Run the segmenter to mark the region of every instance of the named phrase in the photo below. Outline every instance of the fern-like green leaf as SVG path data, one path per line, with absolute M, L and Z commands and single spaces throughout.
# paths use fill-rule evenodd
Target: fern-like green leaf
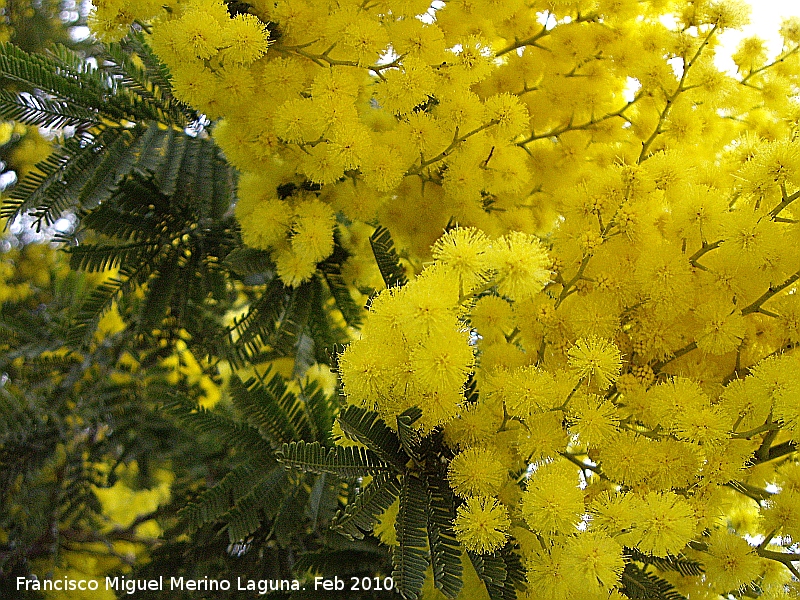
M 304 326 L 310 301 L 307 284 L 295 289 L 286 288 L 276 277 L 268 285 L 262 296 L 252 303 L 247 314 L 234 322 L 227 332 L 226 336 L 215 344 L 221 348 L 225 358 L 232 362 L 235 366 L 243 366 L 259 355 L 265 347 L 269 349 L 274 357 L 294 355 L 295 348 Z
M 331 432 L 336 412 L 338 408 L 338 396 L 334 395 L 328 396 L 316 381 L 312 380 L 308 384 L 302 385 L 298 397 L 304 405 L 308 417 L 312 438 L 323 443 L 331 442 Z
M 83 244 L 65 249 L 70 255 L 70 265 L 72 269 L 90 272 L 100 272 L 119 267 L 126 264 L 152 260 L 160 251 L 160 247 L 147 242 L 135 242 L 127 244 L 118 245 L 102 244 Z
M 700 576 L 703 572 L 703 568 L 700 562 L 681 556 L 676 557 L 672 556 L 663 557 L 653 556 L 642 552 L 636 548 L 632 547 L 625 547 L 623 555 L 627 562 L 639 562 L 647 565 L 651 565 L 661 571 L 674 571 L 686 576 Z
M 400 492 L 400 504 L 395 526 L 397 545 L 392 548 L 393 578 L 396 588 L 404 598 L 411 600 L 418 599 L 422 589 L 429 560 L 427 549 L 427 520 L 426 516 L 427 492 L 423 481 L 415 475 L 407 474 L 403 479 Z
M 427 473 L 428 510 L 427 511 L 429 544 L 434 581 L 434 585 L 448 598 L 454 598 L 461 592 L 463 568 L 461 562 L 462 549 L 456 539 L 452 524 L 455 518 L 454 503 L 454 498 L 449 486 L 440 473 Z
M 306 472 L 329 473 L 344 479 L 355 479 L 366 476 L 393 472 L 392 467 L 382 461 L 372 451 L 358 447 L 343 447 L 325 448 L 317 442 L 309 443 L 299 441 L 284 445 L 276 454 L 277 459 L 287 467 L 301 470 Z
M 242 278 L 256 276 L 270 275 L 274 272 L 275 266 L 271 259 L 269 251 L 245 247 L 241 247 L 236 249 L 227 256 L 225 260 L 225 266 Z
M 416 421 L 422 416 L 422 410 L 414 405 L 396 417 L 398 436 L 404 451 L 410 456 L 419 461 L 421 457 L 420 453 L 421 439 L 419 434 L 413 426 Z
M 99 123 L 99 117 L 95 112 L 84 107 L 75 105 L 63 100 L 56 100 L 42 97 L 29 93 L 14 93 L 6 91 L 0 91 L 0 113 L 5 119 L 17 121 L 27 125 L 53 128 L 76 127 Z
M 353 501 L 347 504 L 345 508 L 334 517 L 330 526 L 350 539 L 363 539 L 365 533 L 371 533 L 380 516 L 390 507 L 397 497 L 400 491 L 400 486 L 395 475 L 389 474 L 384 474 L 375 477 L 369 485 L 358 493 Z
M 347 437 L 363 444 L 378 455 L 382 460 L 394 466 L 398 472 L 402 471 L 408 459 L 397 436 L 380 418 L 378 413 L 349 404 L 338 416 L 338 420 L 343 431 Z
M 324 278 L 333 297 L 347 324 L 353 327 L 359 327 L 363 321 L 364 309 L 355 302 L 350 292 L 350 288 L 343 279 L 341 271 L 343 263 L 349 258 L 349 254 L 340 244 L 337 233 L 335 237 L 334 252 L 324 261 L 319 263 L 318 267 Z
M 192 119 L 191 111 L 173 97 L 166 67 L 160 63 L 144 41 L 142 32 L 130 34 L 123 42 L 108 44 L 102 58 L 106 59 L 102 69 L 117 79 L 119 85 L 137 96 L 147 103 L 151 114 L 156 114 L 159 121 L 183 126 Z M 135 62 L 134 56 L 140 60 Z
M 233 377 L 230 382 L 230 391 L 234 406 L 244 415 L 251 426 L 257 429 L 264 439 L 276 449 L 284 444 L 310 437 L 306 417 L 296 396 L 282 388 L 275 389 L 275 378 L 281 378 L 277 373 L 272 379 L 273 386 L 265 384 L 262 380 L 251 379 L 244 383 L 237 377 Z
M 407 284 L 407 279 L 394 247 L 393 243 L 389 230 L 384 227 L 378 226 L 370 238 L 370 242 L 377 265 L 380 271 L 385 284 L 388 287 L 401 286 Z
M 650 573 L 646 572 L 636 565 L 632 563 L 628 563 L 625 567 L 621 579 L 623 586 L 619 591 L 629 598 L 637 600 L 686 600 L 685 596 L 679 594 L 670 583 Z
M 77 196 L 77 204 L 82 208 L 94 208 L 112 197 L 125 177 L 130 174 L 137 161 L 137 155 L 130 150 L 136 146 L 140 139 L 152 132 L 152 127 L 136 127 L 127 131 L 111 144 L 106 147 L 99 164 L 95 165 L 91 176 L 86 179 Z
M 19 183 L 12 188 L 0 214 L 13 219 L 23 212 L 32 211 L 37 227 L 51 224 L 66 210 L 79 204 L 79 192 L 94 175 L 101 165 L 107 153 L 113 148 L 124 148 L 130 141 L 132 135 L 130 131 L 117 129 L 106 129 L 96 136 L 76 136 L 65 141 L 61 147 L 55 149 L 47 158 L 36 165 L 36 169 L 27 174 Z
M 254 428 L 207 409 L 195 406 L 182 396 L 176 393 L 164 391 L 161 398 L 164 409 L 179 419 L 186 426 L 199 434 L 212 434 L 224 445 L 234 447 L 252 457 L 272 457 L 272 449 L 269 445 Z
M 230 510 L 232 505 L 237 499 L 249 491 L 253 482 L 260 476 L 254 465 L 248 462 L 233 468 L 214 486 L 205 490 L 196 500 L 188 503 L 178 511 L 178 516 L 188 525 L 188 533 L 192 533 L 205 524 L 212 523 Z M 277 471 L 283 472 L 282 468 Z
M 232 544 L 243 540 L 257 529 L 267 517 L 274 516 L 273 510 L 283 502 L 287 497 L 291 497 L 295 488 L 289 481 L 285 470 L 280 467 L 273 469 L 251 483 L 247 493 L 238 498 L 233 506 L 221 518 L 227 525 L 229 540 Z
M 320 550 L 305 553 L 299 556 L 294 567 L 296 573 L 313 572 L 327 577 L 340 576 L 358 575 L 366 571 L 371 572 L 375 565 L 385 558 L 385 552 L 382 548 L 369 545 L 366 540 L 355 542 L 358 546 L 353 547 L 337 548 L 331 548 L 328 543 Z
M 515 600 L 516 594 L 513 585 L 507 585 L 507 571 L 505 563 L 502 556 L 488 554 L 482 555 L 471 552 L 467 552 L 468 555 L 479 577 L 485 585 L 488 593 L 491 600 Z
M 41 90 L 57 98 L 85 107 L 96 107 L 107 114 L 112 112 L 106 102 L 114 90 L 114 81 L 110 78 L 101 79 L 88 70 L 80 71 L 73 70 L 57 57 L 40 54 L 30 54 L 10 43 L 1 43 L 0 48 L 0 77 L 13 81 L 26 91 Z M 117 113 L 112 117 L 122 116 Z
M 153 276 L 148 280 L 147 293 L 141 313 L 139 328 L 140 332 L 148 332 L 160 326 L 167 313 L 180 278 L 177 253 L 171 249 L 161 253 L 161 259 L 158 263 L 158 267 Z

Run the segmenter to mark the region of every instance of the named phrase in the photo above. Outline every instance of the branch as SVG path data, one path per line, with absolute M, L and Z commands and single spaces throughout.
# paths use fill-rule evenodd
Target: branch
M 549 31 L 545 24 L 540 31 L 534 35 L 524 40 L 515 40 L 513 43 L 497 52 L 494 57 L 499 57 L 522 47 L 532 45 L 542 49 L 546 49 L 536 43 L 536 42 L 547 35 Z
M 691 342 L 691 343 L 678 350 L 674 352 L 672 356 L 668 359 L 654 363 L 651 367 L 655 373 L 659 372 L 665 365 L 696 349 L 697 347 L 697 342 Z
M 659 117 L 656 127 L 650 136 L 643 143 L 641 151 L 636 163 L 638 164 L 646 160 L 648 151 L 650 147 L 657 137 L 663 132 L 662 128 L 677 97 L 681 93 L 687 89 L 685 85 L 686 79 L 689 71 L 700 56 L 703 50 L 709 43 L 711 39 L 718 29 L 716 23 L 709 31 L 702 43 L 688 63 L 685 63 L 682 75 L 674 92 L 667 97 L 665 106 Z
M 709 244 L 709 243 L 704 242 L 701 248 L 690 257 L 689 256 L 689 261 L 694 267 L 704 269 L 704 267 L 696 262 L 707 253 L 717 248 L 722 244 L 722 240 L 717 241 Z
M 458 129 L 455 130 L 454 138 L 448 147 L 433 158 L 427 160 L 421 159 L 420 165 L 412 167 L 406 172 L 405 176 L 415 175 L 421 173 L 423 169 L 430 165 L 443 159 L 453 152 L 458 146 L 462 142 L 474 135 L 492 126 L 497 124 L 498 120 L 492 120 L 461 136 L 458 136 Z
M 775 66 L 780 63 L 784 62 L 788 58 L 799 50 L 800 50 L 800 45 L 797 45 L 778 57 L 772 62 L 752 71 L 740 81 L 741 84 L 745 84 L 752 77 L 757 74 Z
M 761 306 L 770 299 L 782 290 L 787 288 L 800 279 L 800 271 L 798 271 L 781 284 L 777 286 L 771 286 L 765 293 L 752 303 L 746 307 L 742 309 L 741 314 L 744 315 L 757 312 L 761 312 Z

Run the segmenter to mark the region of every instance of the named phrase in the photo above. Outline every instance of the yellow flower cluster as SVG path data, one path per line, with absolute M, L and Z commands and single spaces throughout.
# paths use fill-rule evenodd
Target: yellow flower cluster
M 451 421 L 465 404 L 464 387 L 474 366 L 475 338 L 470 334 L 469 309 L 479 282 L 483 289 L 503 289 L 511 281 L 520 298 L 528 298 L 542 290 L 549 275 L 549 258 L 535 237 L 517 233 L 490 242 L 481 231 L 455 228 L 438 240 L 434 251 L 438 259 L 406 286 L 385 290 L 372 300 L 367 321 L 361 331 L 361 338 L 352 342 L 340 357 L 339 363 L 345 393 L 351 403 L 378 410 L 388 423 L 393 424 L 395 417 L 411 406 L 419 406 L 424 412 L 419 426 L 426 431 Z M 525 261 L 510 261 L 509 248 L 520 248 Z M 477 267 L 470 280 L 464 277 L 465 264 Z
M 215 120 L 212 135 L 242 174 L 237 211 L 246 243 L 270 250 L 285 283 L 299 285 L 331 250 L 334 228 L 353 241 L 347 280 L 357 286 L 374 286 L 362 233 L 366 223 L 387 225 L 409 271 L 420 273 L 406 286 L 375 296 L 360 337 L 341 355 L 341 375 L 348 401 L 377 409 L 389 425 L 405 407 L 421 406 L 423 431 L 441 427 L 455 455 L 449 474 L 452 487 L 464 501 L 455 522 L 460 541 L 471 550 L 491 552 L 513 536 L 526 560 L 531 598 L 609 598 L 620 585 L 623 544 L 657 555 L 687 554 L 704 565 L 704 575 L 657 572 L 690 597 L 718 598 L 739 586 L 783 599 L 790 574 L 786 547 L 800 535 L 800 498 L 794 449 L 800 435 L 797 345 L 800 341 L 800 218 L 795 201 L 800 197 L 800 22 L 785 21 L 781 54 L 769 59 L 762 40 L 747 38 L 734 55 L 736 75 L 720 72 L 713 59 L 721 30 L 742 25 L 746 16 L 737 0 L 456 0 L 432 7 L 427 0 L 308 2 L 297 0 L 253 0 L 249 14 L 231 17 L 221 2 L 202 0 L 177 5 L 153 21 L 151 44 L 171 70 L 177 96 Z M 478 390 L 468 403 L 463 388 L 471 376 Z

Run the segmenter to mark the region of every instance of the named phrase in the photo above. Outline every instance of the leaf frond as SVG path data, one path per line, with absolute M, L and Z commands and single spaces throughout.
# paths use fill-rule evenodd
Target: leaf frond
M 633 563 L 627 563 L 622 574 L 621 581 L 623 586 L 619 591 L 629 598 L 637 600 L 686 600 L 685 596 L 679 594 L 670 583 L 654 575 L 643 570 Z
M 355 479 L 366 476 L 393 472 L 392 467 L 382 461 L 372 451 L 358 447 L 342 447 L 326 448 L 317 442 L 309 443 L 299 441 L 284 445 L 276 453 L 277 460 L 287 467 L 301 470 L 306 472 L 329 473 L 344 479 Z
M 338 420 L 343 431 L 347 437 L 363 444 L 378 455 L 384 461 L 394 466 L 400 473 L 407 461 L 407 457 L 397 436 L 389 427 L 385 425 L 376 412 L 352 405 L 348 405 L 338 416 Z
M 347 504 L 345 508 L 334 517 L 331 523 L 331 527 L 350 539 L 363 539 L 365 533 L 371 533 L 380 516 L 390 507 L 397 497 L 401 488 L 395 475 L 383 474 L 375 477 L 369 485 L 358 493 L 353 501 Z
M 392 548 L 393 578 L 396 587 L 402 596 L 410 600 L 416 600 L 420 596 L 429 562 L 427 547 L 427 520 L 426 516 L 427 494 L 423 481 L 414 474 L 407 474 L 403 479 L 400 492 L 400 504 L 395 526 L 397 545 Z
M 386 287 L 401 286 L 407 284 L 407 279 L 394 247 L 390 232 L 386 227 L 378 226 L 369 239 L 377 265 L 380 271 Z

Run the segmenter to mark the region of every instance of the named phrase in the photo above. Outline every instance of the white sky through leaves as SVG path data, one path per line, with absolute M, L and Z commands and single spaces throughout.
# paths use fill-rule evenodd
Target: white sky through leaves
M 793 16 L 800 16 L 800 3 L 796 0 L 753 0 L 748 2 L 751 6 L 750 24 L 741 31 L 725 31 L 721 36 L 723 47 L 718 54 L 717 65 L 727 71 L 736 71 L 730 56 L 736 49 L 740 41 L 745 37 L 756 35 L 766 40 L 771 57 L 777 55 L 781 48 L 781 40 L 778 32 L 783 18 Z

